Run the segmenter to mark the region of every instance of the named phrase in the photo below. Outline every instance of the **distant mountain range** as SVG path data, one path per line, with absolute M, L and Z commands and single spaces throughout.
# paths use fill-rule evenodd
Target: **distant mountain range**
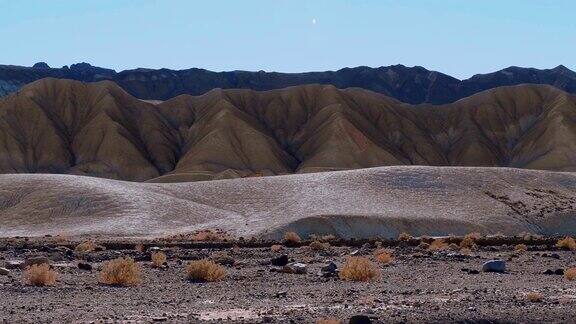
M 183 70 L 157 69 L 139 69 L 117 72 L 111 69 L 95 67 L 87 63 L 75 64 L 61 68 L 51 68 L 45 63 L 38 63 L 31 67 L 0 65 L 0 96 L 17 91 L 30 82 L 49 77 L 90 82 L 112 80 L 129 93 L 137 98 L 151 100 L 166 100 L 182 94 L 199 95 L 216 88 L 229 89 L 249 89 L 261 91 L 308 84 L 329 84 L 339 88 L 358 87 L 381 93 L 407 103 L 414 104 L 426 103 L 441 104 L 450 103 L 482 91 L 498 87 L 522 84 L 544 84 L 553 86 L 572 94 L 576 94 L 576 73 L 561 65 L 552 69 L 542 69 L 511 67 L 492 73 L 476 75 L 466 80 L 460 80 L 445 74 L 420 67 L 409 67 L 397 65 L 376 68 L 364 67 L 346 68 L 336 71 L 298 73 L 256 72 L 241 71 L 217 72 L 194 68 Z

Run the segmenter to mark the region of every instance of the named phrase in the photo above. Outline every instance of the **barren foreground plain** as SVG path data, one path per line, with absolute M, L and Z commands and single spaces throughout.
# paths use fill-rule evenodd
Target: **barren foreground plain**
M 25 322 L 116 322 L 137 323 L 160 322 L 189 323 L 208 322 L 231 323 L 510 323 L 572 323 L 576 315 L 576 281 L 569 281 L 568 268 L 576 266 L 574 252 L 555 247 L 556 240 L 526 235 L 521 237 L 476 237 L 471 246 L 461 242 L 463 237 L 447 237 L 443 244 L 434 244 L 432 238 L 396 240 L 342 240 L 326 238 L 322 245 L 308 241 L 282 243 L 258 240 L 236 240 L 224 242 L 193 242 L 184 239 L 158 240 L 129 240 L 97 241 L 97 251 L 82 252 L 73 249 L 81 242 L 61 237 L 26 239 L 5 239 L 0 242 L 0 261 L 15 266 L 8 275 L 0 275 L 0 320 L 6 323 Z M 105 262 L 120 257 L 132 257 L 140 269 L 141 281 L 139 285 L 126 287 L 105 285 L 101 278 Z M 30 285 L 23 281 L 24 271 L 17 267 L 18 261 L 49 262 L 58 277 L 52 286 L 40 287 Z M 225 276 L 214 282 L 200 282 L 187 279 L 186 266 L 190 261 L 207 258 L 223 265 Z M 375 277 L 364 281 L 352 281 L 339 277 L 351 255 L 370 260 Z M 482 264 L 495 258 L 506 262 L 506 272 L 482 272 Z M 167 257 L 167 262 L 159 267 L 152 266 L 151 253 L 163 252 Z M 289 273 L 281 265 L 286 262 L 289 267 L 307 268 L 305 273 Z M 335 273 L 321 270 L 331 262 L 339 268 Z M 392 258 L 380 258 L 377 246 L 387 251 Z M 432 248 L 421 242 L 431 243 Z

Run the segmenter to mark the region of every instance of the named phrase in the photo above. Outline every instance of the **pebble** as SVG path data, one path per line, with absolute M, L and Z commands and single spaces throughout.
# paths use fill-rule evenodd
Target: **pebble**
M 4 275 L 6 276 L 10 274 L 10 270 L 6 269 L 7 268 L 0 267 L 0 275 Z
M 48 258 L 44 257 L 34 257 L 30 258 L 27 258 L 21 266 L 22 268 L 26 268 L 33 265 L 50 264 L 50 260 Z
M 336 275 L 338 270 L 338 267 L 334 262 L 330 261 L 327 265 L 323 266 L 319 272 L 318 273 L 319 276 L 326 277 L 332 277 Z
M 79 262 L 77 265 L 78 268 L 82 270 L 91 271 L 93 270 L 93 268 L 91 264 L 87 262 Z
M 9 260 L 5 262 L 5 267 L 8 269 L 15 269 L 22 268 L 24 263 L 23 261 L 19 260 Z
M 305 274 L 307 271 L 307 267 L 305 264 L 301 263 L 290 263 L 292 264 L 285 265 L 282 270 L 282 272 L 286 273 L 299 274 Z
M 369 316 L 363 315 L 355 315 L 351 317 L 349 321 L 349 324 L 371 324 L 372 322 L 372 321 Z
M 218 255 L 213 258 L 213 261 L 221 265 L 229 266 L 233 266 L 235 263 L 235 259 L 227 255 Z
M 484 263 L 482 269 L 482 271 L 487 272 L 493 272 L 504 273 L 506 270 L 506 263 L 504 260 L 494 259 L 495 260 L 490 260 Z
M 288 263 L 288 256 L 284 254 L 278 257 L 274 258 L 271 259 L 271 264 L 274 266 L 286 266 Z

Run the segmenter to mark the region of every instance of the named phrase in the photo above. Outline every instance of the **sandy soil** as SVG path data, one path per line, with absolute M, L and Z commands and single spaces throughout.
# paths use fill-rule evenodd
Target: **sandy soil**
M 467 255 L 454 251 L 427 252 L 412 246 L 389 247 L 396 257 L 390 265 L 377 265 L 381 272 L 380 280 L 366 282 L 348 282 L 335 277 L 327 278 L 318 275 L 319 269 L 330 260 L 341 266 L 349 254 L 365 255 L 373 259 L 374 244 L 366 244 L 362 247 L 334 246 L 322 251 L 314 251 L 308 246 L 285 248 L 279 252 L 272 252 L 269 247 L 203 248 L 188 248 L 184 245 L 162 247 L 168 256 L 169 267 L 163 270 L 151 267 L 148 252 L 140 252 L 132 249 L 108 250 L 81 255 L 53 245 L 53 241 L 26 245 L 20 241 L 6 240 L 0 243 L 0 266 L 11 260 L 22 260 L 34 256 L 48 256 L 60 277 L 54 287 L 33 287 L 22 283 L 22 270 L 15 269 L 8 275 L 0 275 L 0 322 L 62 322 L 123 321 L 150 322 L 154 321 L 191 322 L 213 321 L 255 323 L 313 323 L 318 319 L 335 318 L 347 322 L 354 315 L 367 315 L 374 322 L 449 322 L 486 323 L 509 322 L 539 323 L 546 322 L 572 322 L 576 315 L 576 281 L 569 281 L 564 276 L 542 274 L 547 269 L 553 270 L 576 266 L 575 252 L 559 251 L 554 247 L 533 242 L 528 251 L 517 254 L 510 245 L 483 246 Z M 130 256 L 138 260 L 143 276 L 141 286 L 129 288 L 110 287 L 99 283 L 98 275 L 102 262 L 119 256 Z M 224 281 L 209 283 L 192 283 L 185 278 L 185 265 L 191 260 L 214 256 L 223 252 L 235 260 L 235 265 L 227 268 L 227 277 Z M 306 263 L 308 270 L 306 274 L 290 274 L 271 271 L 270 259 L 284 253 L 295 261 Z M 485 273 L 481 271 L 483 262 L 493 258 L 501 258 L 507 262 L 507 273 Z M 93 271 L 79 270 L 76 265 L 77 259 L 85 259 L 95 267 Z M 530 292 L 539 292 L 543 298 L 540 302 L 530 302 L 526 295 Z M 480 270 L 477 275 L 462 269 Z
M 396 237 L 404 231 L 413 235 L 463 235 L 470 232 L 514 234 L 529 232 L 547 235 L 576 235 L 576 173 L 497 168 L 433 167 L 411 167 L 399 166 L 332 172 L 172 184 L 138 183 L 69 175 L 30 174 L 0 175 L 0 237 L 58 235 L 101 235 L 105 237 L 162 236 L 204 229 L 222 229 L 235 236 L 279 238 L 287 231 L 294 231 L 305 237 L 311 234 L 332 234 L 343 238 Z

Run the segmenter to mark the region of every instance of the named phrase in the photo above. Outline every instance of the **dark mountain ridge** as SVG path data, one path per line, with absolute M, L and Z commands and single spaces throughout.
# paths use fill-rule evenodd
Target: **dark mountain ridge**
M 234 71 L 226 72 L 216 72 L 195 68 L 180 70 L 142 68 L 117 72 L 113 70 L 92 66 L 87 63 L 74 64 L 69 67 L 57 68 L 50 68 L 46 63 L 40 62 L 31 67 L 0 65 L 0 96 L 17 91 L 30 82 L 47 77 L 93 82 L 105 80 L 111 80 L 135 97 L 148 100 L 166 100 L 182 94 L 201 95 L 215 88 L 230 89 L 248 89 L 261 91 L 285 88 L 291 86 L 311 84 L 326 84 L 341 88 L 357 87 L 384 94 L 406 103 L 415 104 L 425 103 L 438 104 L 450 103 L 482 91 L 498 87 L 522 84 L 545 84 L 553 86 L 569 93 L 576 94 L 576 73 L 561 65 L 552 69 L 543 69 L 512 67 L 488 74 L 478 74 L 466 80 L 460 80 L 442 73 L 428 70 L 420 66 L 410 67 L 396 65 L 374 68 L 363 66 L 352 68 L 345 68 L 335 71 L 294 73 Z

